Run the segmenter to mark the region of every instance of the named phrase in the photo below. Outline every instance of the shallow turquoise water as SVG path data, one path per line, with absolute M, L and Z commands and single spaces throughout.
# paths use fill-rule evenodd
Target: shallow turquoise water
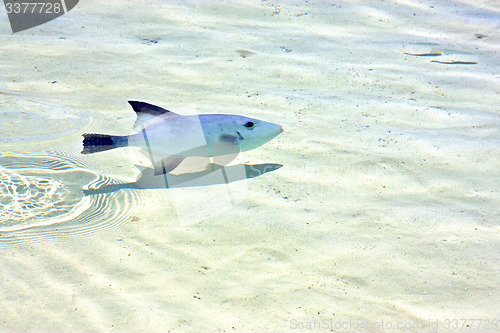
M 499 320 L 499 233 L 500 81 L 498 70 L 500 8 L 495 1 L 447 1 L 436 4 L 408 0 L 396 3 L 355 1 L 319 2 L 163 2 L 83 2 L 59 20 L 13 35 L 5 18 L 0 28 L 3 57 L 0 120 L 0 305 L 4 311 L 0 325 L 4 330 L 189 331 L 311 331 L 318 322 L 326 326 L 358 320 L 374 325 L 381 322 L 404 323 L 408 331 L 446 330 L 446 320 L 465 318 Z M 285 132 L 261 148 L 240 154 L 235 164 L 274 166 L 271 171 L 256 178 L 199 187 L 156 188 L 143 177 L 138 189 L 139 165 L 148 164 L 142 155 L 129 148 L 89 155 L 80 155 L 82 133 L 130 134 L 135 118 L 126 100 L 144 100 L 180 113 L 222 113 L 246 115 L 284 125 Z

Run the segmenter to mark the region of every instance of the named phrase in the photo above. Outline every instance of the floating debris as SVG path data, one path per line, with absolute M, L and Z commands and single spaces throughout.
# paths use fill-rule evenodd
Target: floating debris
M 255 53 L 251 51 L 242 49 L 239 49 L 235 51 L 241 56 L 239 57 L 245 58 L 255 55 Z
M 458 61 L 442 61 L 432 60 L 431 62 L 443 64 L 455 64 L 470 65 L 474 65 L 478 63 L 476 62 Z
M 430 57 L 433 56 L 439 56 L 443 55 L 443 52 L 439 52 L 421 53 L 417 54 L 413 53 L 410 53 L 404 52 L 404 54 L 414 56 Z
M 143 44 L 156 44 L 162 39 L 158 38 L 150 39 L 148 38 L 139 37 Z

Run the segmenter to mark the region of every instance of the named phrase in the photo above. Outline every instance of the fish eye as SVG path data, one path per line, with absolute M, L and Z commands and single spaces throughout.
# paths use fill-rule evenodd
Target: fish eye
M 255 124 L 252 122 L 248 122 L 244 124 L 245 127 L 250 128 L 254 127 Z

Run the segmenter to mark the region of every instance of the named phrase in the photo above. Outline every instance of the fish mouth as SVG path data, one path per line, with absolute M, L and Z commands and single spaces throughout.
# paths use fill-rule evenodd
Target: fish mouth
M 241 135 L 239 131 L 236 131 L 238 135 L 240 140 L 243 140 L 244 139 L 242 135 Z

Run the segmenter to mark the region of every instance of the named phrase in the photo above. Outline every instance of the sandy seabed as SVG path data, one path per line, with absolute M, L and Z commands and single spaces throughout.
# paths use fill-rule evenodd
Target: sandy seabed
M 281 1 L 84 1 L 64 16 L 36 28 L 12 35 L 6 15 L 0 15 L 1 80 L 0 85 L 0 168 L 1 173 L 0 260 L 0 330 L 5 331 L 167 331 L 190 332 L 377 331 L 445 331 L 450 328 L 500 331 L 500 237 L 499 233 L 500 199 L 500 4 L 496 1 Z M 139 175 L 134 165 L 142 158 L 129 148 L 81 156 L 81 133 L 129 134 L 135 117 L 126 100 L 142 100 L 180 112 L 241 114 L 281 124 L 286 132 L 258 149 L 240 154 L 236 163 L 278 163 L 284 167 L 262 176 L 225 185 L 168 189 L 122 190 L 85 196 L 80 189 L 93 182 L 101 185 L 117 180 L 132 181 Z M 8 192 L 14 184 L 32 185 L 32 201 L 15 210 Z M 52 215 L 37 219 L 38 209 L 51 210 Z

